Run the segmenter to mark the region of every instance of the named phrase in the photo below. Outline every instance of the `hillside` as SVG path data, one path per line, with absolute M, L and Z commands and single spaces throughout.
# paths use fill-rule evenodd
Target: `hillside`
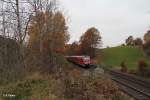
M 102 51 L 104 55 L 103 56 L 103 63 L 107 65 L 113 66 L 113 67 L 117 66 L 115 67 L 119 66 L 122 61 L 125 61 L 128 67 L 131 68 L 131 69 L 136 67 L 138 63 L 139 60 L 143 59 L 149 64 L 150 64 L 150 60 L 147 59 L 149 58 L 145 58 L 144 55 L 144 54 L 141 49 L 137 48 L 138 47 L 123 46 L 118 46 L 120 47 L 106 48 L 102 50 Z

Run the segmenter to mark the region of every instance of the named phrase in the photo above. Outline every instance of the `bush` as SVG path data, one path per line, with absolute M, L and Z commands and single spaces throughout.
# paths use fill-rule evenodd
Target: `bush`
M 148 42 L 146 42 L 143 46 L 144 51 L 146 55 L 146 56 L 150 57 L 150 41 Z
M 127 66 L 124 60 L 120 65 L 121 65 L 121 72 L 127 72 L 128 71 Z
M 140 60 L 138 63 L 138 72 L 137 70 L 138 74 L 139 75 L 145 77 L 150 77 L 150 68 L 147 63 L 143 60 Z
M 105 78 L 104 80 L 104 78 L 88 76 L 83 76 L 79 78 L 75 78 L 69 77 L 71 78 L 67 78 L 64 80 L 65 84 L 64 82 L 65 88 L 65 94 L 64 94 L 67 99 L 76 100 L 104 100 L 112 98 L 113 96 L 114 95 L 119 91 L 117 87 L 111 82 L 111 80 Z
M 137 70 L 133 69 L 130 69 L 128 73 L 131 74 L 137 74 Z
M 118 98 L 116 99 L 118 100 L 126 100 L 121 98 L 126 98 L 126 96 L 123 96 L 118 93 L 120 92 L 115 84 L 109 79 L 105 76 L 101 77 L 94 77 L 91 75 L 88 76 L 76 75 L 81 72 L 78 71 L 73 69 L 74 70 L 71 69 L 69 73 L 62 77 L 58 77 L 56 73 L 52 75 L 48 75 L 34 74 L 33 75 L 28 77 L 23 81 L 18 82 L 15 84 L 8 85 L 6 86 L 0 87 L 0 91 L 3 93 L 12 93 L 16 95 L 16 97 L 14 97 L 14 100 L 58 100 L 109 100 Z M 13 99 L 8 98 L 4 98 L 4 100 L 10 100 L 8 99 L 12 100 Z M 72 72 L 73 70 L 73 74 Z
M 16 41 L 11 39 L 2 37 L 0 35 L 0 84 L 6 84 L 12 82 L 16 82 L 16 81 L 21 79 L 24 78 L 25 74 L 25 67 L 22 54 L 20 50 L 20 46 L 16 43 Z
M 28 73 L 39 72 L 45 74 L 50 74 L 55 73 L 55 72 L 60 70 L 61 69 L 62 69 L 67 66 L 68 66 L 68 64 L 63 55 L 58 54 L 53 52 L 51 53 L 43 54 L 43 55 L 38 52 L 33 53 L 33 51 L 30 51 L 28 48 L 27 53 L 25 58 L 27 59 L 25 61 L 27 66 L 26 69 Z

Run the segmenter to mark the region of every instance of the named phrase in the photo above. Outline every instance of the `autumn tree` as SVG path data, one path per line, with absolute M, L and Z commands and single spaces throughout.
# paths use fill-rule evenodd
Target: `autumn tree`
M 30 38 L 29 39 L 29 47 L 33 49 L 41 51 L 40 50 L 40 39 L 41 41 L 40 35 L 43 34 L 43 39 L 42 37 L 43 43 L 42 42 L 43 48 L 43 50 L 49 50 L 50 53 L 50 51 L 53 52 L 58 52 L 64 49 L 65 45 L 68 41 L 69 39 L 69 35 L 67 31 L 68 28 L 67 28 L 65 19 L 63 15 L 60 11 L 59 11 L 55 13 L 51 12 L 49 12 L 43 13 L 45 12 L 40 12 L 39 15 L 33 18 L 32 23 L 30 27 L 29 34 Z M 35 20 L 38 16 L 40 20 L 41 18 L 41 20 L 36 22 L 36 20 Z M 42 51 L 44 52 L 46 51 Z M 41 30 L 42 29 L 44 30 Z M 41 31 L 43 32 L 40 32 Z
M 145 43 L 149 42 L 150 40 L 150 30 L 148 30 L 146 34 L 145 32 L 144 39 Z
M 91 57 L 95 57 L 95 51 L 98 46 L 100 46 L 101 42 L 101 39 L 100 32 L 98 31 L 99 30 L 94 27 L 92 27 L 90 28 L 81 36 L 80 41 L 80 53 L 86 55 L 90 55 Z
M 79 45 L 77 41 L 74 41 L 73 43 L 69 45 L 67 52 L 69 55 L 78 55 L 79 51 L 78 52 L 79 48 Z
M 53 22 L 52 28 L 53 28 L 51 32 L 50 31 L 51 35 L 51 36 L 49 40 L 50 40 L 50 43 L 52 51 L 58 52 L 62 52 L 64 49 L 65 45 L 69 40 L 69 35 L 67 29 L 68 31 L 68 27 L 67 27 L 65 18 L 63 14 L 59 11 L 54 14 L 52 22 Z
M 150 41 L 148 42 L 146 42 L 143 46 L 144 51 L 146 55 L 150 57 Z
M 137 38 L 134 40 L 134 44 L 137 46 L 142 46 L 143 44 L 143 40 L 141 38 Z
M 57 2 L 57 0 L 50 0 L 42 1 L 44 0 L 40 0 L 36 1 L 29 1 L 30 4 L 34 10 L 35 13 L 32 19 L 32 23 L 31 25 L 29 35 L 30 33 L 29 45 L 32 45 L 32 42 L 34 42 L 34 39 L 31 38 L 35 38 L 34 36 L 36 36 L 36 37 L 35 41 L 36 41 L 37 38 L 39 43 L 39 49 L 41 53 L 45 51 L 43 50 L 46 48 L 52 51 L 59 52 L 63 51 L 65 43 L 68 42 L 69 38 L 69 35 L 67 30 L 68 28 L 66 24 L 66 20 L 64 15 L 63 14 L 59 9 Z M 36 27 L 37 29 L 32 28 L 32 27 Z M 37 32 L 30 32 L 32 31 L 36 30 L 35 31 Z M 31 34 L 31 33 L 35 33 L 36 34 Z
M 125 43 L 126 41 L 126 45 L 130 45 L 131 46 L 132 45 L 133 47 L 134 43 L 134 39 L 133 36 L 129 36 L 126 40 Z
M 29 41 L 28 46 L 31 53 L 33 59 L 36 59 L 36 62 L 42 62 L 37 65 L 41 66 L 41 64 L 43 69 L 43 63 L 45 67 L 44 71 L 45 70 L 50 70 L 50 68 L 54 67 L 59 64 L 58 59 L 57 61 L 58 56 L 55 56 L 59 53 L 62 53 L 64 49 L 65 45 L 69 40 L 68 28 L 66 24 L 66 20 L 64 14 L 57 8 L 57 4 L 54 1 L 56 0 L 50 0 L 49 4 L 43 5 L 45 4 L 43 0 L 41 0 L 42 4 L 42 9 L 38 9 L 38 6 L 41 7 L 37 2 L 33 2 L 30 4 L 36 5 L 32 7 L 37 7 L 37 9 L 35 9 L 36 12 L 34 16 L 32 16 L 31 23 L 29 29 Z
M 40 13 L 36 16 L 32 17 L 31 24 L 29 28 L 29 41 L 28 45 L 30 49 L 35 50 L 40 52 L 40 38 L 41 40 L 40 36 L 40 32 L 42 35 L 41 30 L 44 25 L 44 20 L 41 20 L 37 21 L 37 19 L 44 19 L 44 15 L 41 13 Z
M 150 30 L 148 30 L 146 34 L 144 36 L 144 40 L 145 42 L 143 46 L 144 51 L 147 56 L 150 56 Z

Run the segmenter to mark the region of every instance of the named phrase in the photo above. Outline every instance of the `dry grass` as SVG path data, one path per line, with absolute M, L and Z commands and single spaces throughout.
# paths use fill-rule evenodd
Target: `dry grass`
M 16 95 L 15 100 L 123 100 L 123 98 L 125 98 L 124 100 L 128 100 L 126 96 L 118 94 L 120 92 L 117 87 L 109 78 L 105 77 L 95 77 L 91 75 L 85 76 L 83 76 L 82 71 L 77 69 L 73 69 L 71 68 L 69 69 L 68 69 L 67 73 L 61 72 L 63 73 L 57 73 L 49 75 L 42 75 L 38 73 L 35 73 L 25 78 L 24 81 L 20 81 L 14 84 L 12 84 L 5 86 L 0 86 L 0 91 L 2 91 L 2 93 L 12 93 Z M 5 96 L 4 100 L 13 100 L 9 98 L 7 98 Z

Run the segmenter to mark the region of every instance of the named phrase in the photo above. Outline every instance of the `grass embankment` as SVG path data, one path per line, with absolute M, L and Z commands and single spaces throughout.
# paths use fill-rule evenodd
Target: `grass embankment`
M 139 59 L 140 60 L 145 60 L 149 65 L 150 63 L 150 59 L 146 58 L 145 59 L 144 52 L 142 50 L 137 47 L 125 46 L 118 46 L 120 47 L 115 47 L 102 49 L 103 55 L 104 55 L 103 58 L 102 62 L 107 65 L 114 67 L 116 67 L 120 66 L 121 62 L 125 61 L 125 62 L 127 65 L 129 69 L 133 69 L 137 68 L 138 64 Z

